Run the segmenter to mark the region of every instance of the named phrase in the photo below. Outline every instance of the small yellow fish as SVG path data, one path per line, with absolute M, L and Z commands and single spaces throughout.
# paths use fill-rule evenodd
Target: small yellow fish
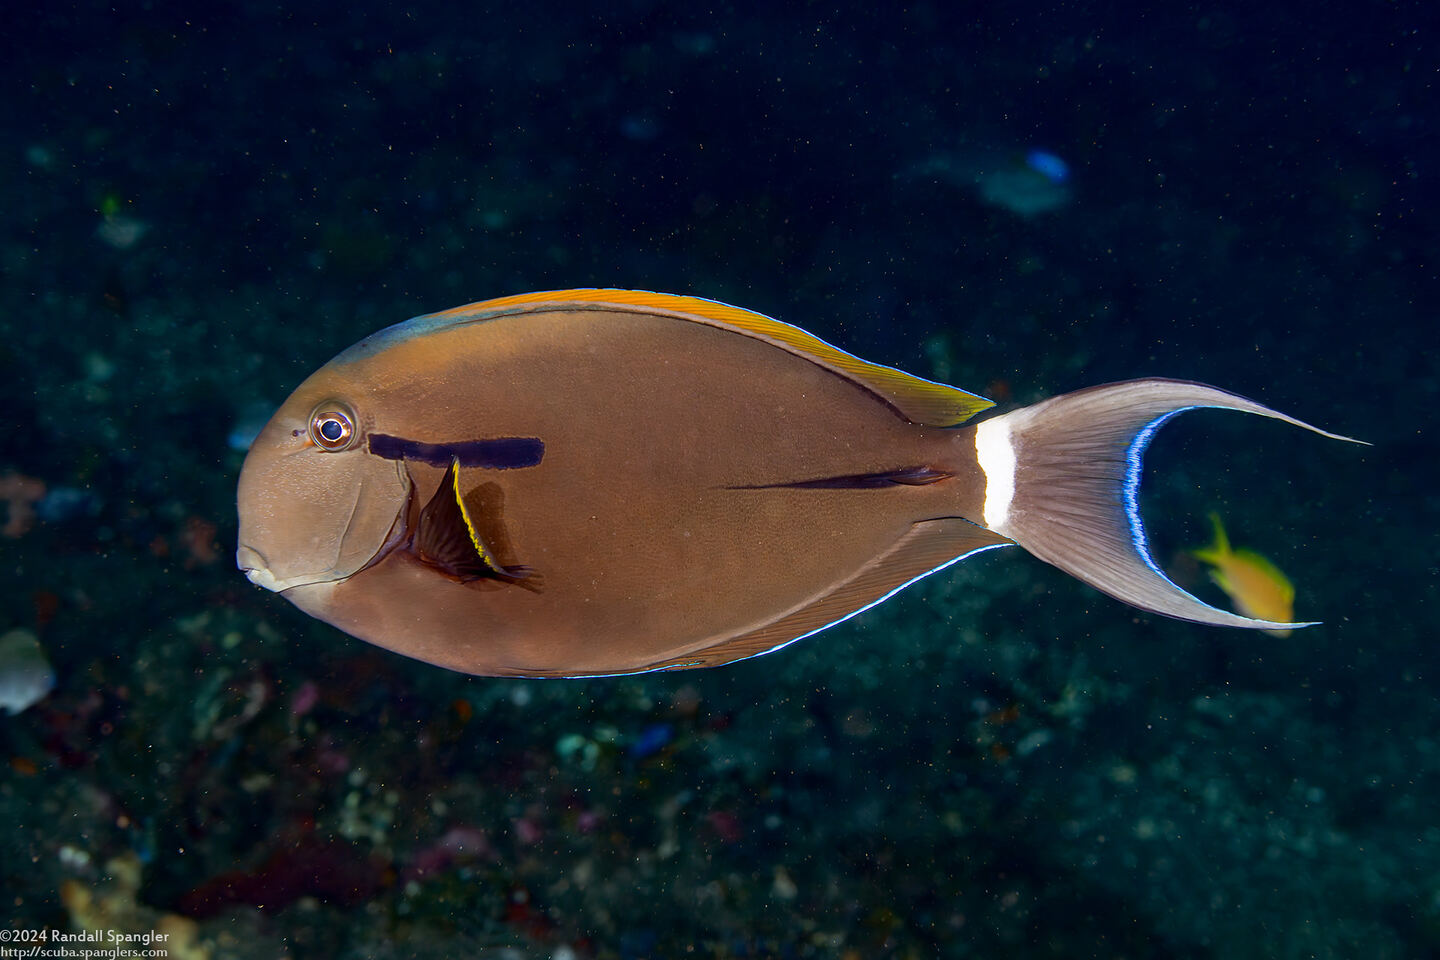
M 1193 550 L 1192 555 L 1210 567 L 1210 579 L 1228 595 L 1238 612 L 1253 618 L 1288 623 L 1293 620 L 1294 587 L 1286 576 L 1267 558 L 1249 549 L 1232 549 L 1218 513 L 1210 513 L 1214 531 L 1214 542 L 1208 547 Z M 1267 629 L 1266 633 L 1279 637 L 1289 636 L 1291 628 Z

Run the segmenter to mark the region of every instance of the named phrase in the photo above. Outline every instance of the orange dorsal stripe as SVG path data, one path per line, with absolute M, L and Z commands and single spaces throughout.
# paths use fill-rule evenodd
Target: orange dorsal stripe
M 862 360 L 794 326 L 749 310 L 702 298 L 640 291 L 589 288 L 529 293 L 468 304 L 418 318 L 428 330 L 445 324 L 479 321 L 539 306 L 558 308 L 571 304 L 613 305 L 618 308 L 636 308 L 731 329 L 768 342 L 804 357 L 874 391 L 912 422 L 934 426 L 954 426 L 993 406 L 991 401 L 959 389 L 917 377 L 894 368 Z

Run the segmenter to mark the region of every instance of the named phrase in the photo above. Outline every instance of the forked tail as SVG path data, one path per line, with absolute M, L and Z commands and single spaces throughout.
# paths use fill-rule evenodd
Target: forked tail
M 976 427 L 976 450 L 987 480 L 983 522 L 986 527 L 1013 540 L 1031 553 L 1104 592 L 1141 609 L 1199 623 L 1262 629 L 1281 629 L 1312 625 L 1252 619 L 1208 605 L 1176 585 L 1162 572 L 1150 554 L 1137 503 L 1143 452 L 1157 429 L 1170 417 L 1186 410 L 1203 407 L 1239 410 L 1277 419 L 1334 439 L 1360 442 L 1318 428 L 1237 395 L 1199 383 L 1161 379 L 1144 379 L 1097 386 L 1061 396 L 987 420 Z

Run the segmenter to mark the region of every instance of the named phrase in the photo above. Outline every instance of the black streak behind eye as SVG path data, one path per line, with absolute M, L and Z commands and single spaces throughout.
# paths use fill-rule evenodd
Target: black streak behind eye
M 371 454 L 387 459 L 417 461 L 438 467 L 447 467 L 456 459 L 460 466 L 502 470 L 535 466 L 544 458 L 544 442 L 537 437 L 506 437 L 432 444 L 381 434 L 370 434 L 369 439 L 369 450 Z

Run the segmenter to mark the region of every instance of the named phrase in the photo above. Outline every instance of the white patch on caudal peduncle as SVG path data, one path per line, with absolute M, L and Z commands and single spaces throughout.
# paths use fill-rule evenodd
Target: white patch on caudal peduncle
M 975 444 L 978 463 L 985 476 L 985 489 L 983 511 L 983 525 L 996 532 L 1003 534 L 1014 492 L 1016 459 L 1010 430 L 1003 416 L 981 423 L 975 430 Z

